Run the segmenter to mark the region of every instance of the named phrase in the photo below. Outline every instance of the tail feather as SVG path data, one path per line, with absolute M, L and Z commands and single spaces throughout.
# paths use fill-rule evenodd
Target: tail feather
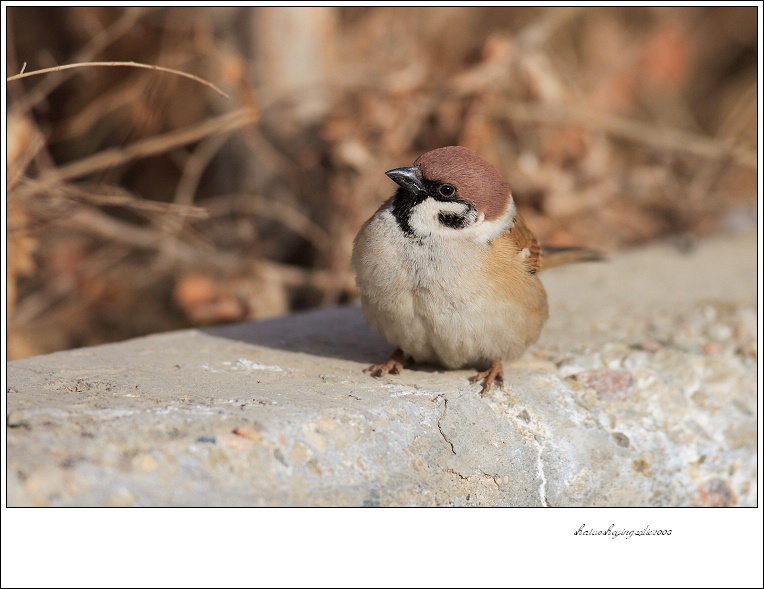
M 543 263 L 543 269 L 545 270 L 553 267 L 575 263 L 607 260 L 606 256 L 597 251 L 584 248 L 574 247 L 553 247 L 545 246 L 542 249 Z

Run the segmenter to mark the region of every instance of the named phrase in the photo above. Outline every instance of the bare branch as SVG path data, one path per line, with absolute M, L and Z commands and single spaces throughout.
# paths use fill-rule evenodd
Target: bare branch
M 89 62 L 64 65 L 18 74 L 7 78 L 7 82 L 14 81 L 32 76 L 78 68 L 83 67 L 130 67 L 146 69 L 170 73 L 193 80 L 206 86 L 225 98 L 230 98 L 229 96 L 213 84 L 195 75 L 178 70 L 155 65 L 146 64 L 135 62 L 113 62 Z
M 133 27 L 140 17 L 146 13 L 148 9 L 141 7 L 131 7 L 126 9 L 117 20 L 94 36 L 73 58 L 73 62 L 89 62 L 101 51 L 110 44 L 114 42 Z M 47 96 L 68 78 L 73 72 L 69 72 L 58 76 L 47 77 L 24 96 L 23 100 L 13 106 L 13 111 L 20 114 L 27 112 L 44 100 Z M 22 73 L 26 70 L 24 66 Z
M 165 202 L 141 198 L 118 186 L 87 185 L 86 189 L 69 183 L 63 183 L 55 187 L 55 196 L 89 204 L 95 206 L 109 206 L 129 208 L 134 211 L 206 219 L 209 215 L 205 207 Z M 9 194 L 9 202 L 18 202 L 19 200 L 16 194 Z M 28 179 L 26 183 L 29 188 L 35 187 L 37 181 Z M 36 204 L 26 201 L 30 210 L 34 210 Z M 40 185 L 38 193 L 45 192 Z
M 60 182 L 88 175 L 100 170 L 114 167 L 136 159 L 146 157 L 173 149 L 182 145 L 196 141 L 216 133 L 222 133 L 254 123 L 259 119 L 257 113 L 247 109 L 241 109 L 218 117 L 209 119 L 193 127 L 174 131 L 137 142 L 122 148 L 112 148 L 55 169 L 49 170 L 40 177 L 35 186 L 34 190 Z

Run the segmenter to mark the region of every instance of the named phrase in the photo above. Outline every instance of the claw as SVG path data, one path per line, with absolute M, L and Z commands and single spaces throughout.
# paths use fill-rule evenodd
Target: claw
M 490 390 L 494 382 L 497 381 L 502 388 L 504 382 L 503 371 L 503 367 L 501 359 L 492 362 L 491 366 L 486 371 L 480 372 L 470 379 L 471 382 L 475 383 L 483 381 L 482 387 L 480 392 L 480 396 L 483 397 L 486 392 Z
M 396 348 L 388 361 L 382 364 L 377 364 L 370 366 L 367 370 L 373 375 L 371 376 L 380 377 L 386 374 L 391 374 L 396 375 L 400 373 L 404 367 L 410 365 L 414 360 L 408 356 L 408 359 L 400 348 Z

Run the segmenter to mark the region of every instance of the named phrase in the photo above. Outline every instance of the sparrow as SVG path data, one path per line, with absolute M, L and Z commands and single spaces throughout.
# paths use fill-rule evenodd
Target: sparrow
M 387 362 L 369 367 L 372 375 L 396 374 L 413 362 L 436 364 L 449 369 L 472 367 L 480 371 L 470 381 L 482 382 L 481 397 L 495 382 L 504 384 L 503 361 L 514 361 L 538 338 L 549 314 L 546 291 L 537 274 L 544 266 L 543 250 L 516 207 L 510 188 L 497 169 L 477 154 L 464 147 L 450 146 L 429 151 L 416 159 L 412 166 L 393 169 L 385 173 L 399 186 L 394 195 L 385 202 L 361 228 L 353 243 L 352 263 L 367 325 L 397 347 Z M 562 263 L 599 258 L 596 252 L 565 247 L 559 251 Z

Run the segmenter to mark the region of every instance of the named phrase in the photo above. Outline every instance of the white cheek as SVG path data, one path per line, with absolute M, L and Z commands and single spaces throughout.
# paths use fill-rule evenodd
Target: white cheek
M 485 243 L 502 235 L 514 225 L 516 213 L 515 203 L 511 200 L 506 210 L 502 216 L 492 221 L 485 221 L 483 213 L 479 215 L 477 222 L 463 230 L 464 236 L 478 242 Z
M 463 215 L 468 212 L 470 206 L 459 202 L 443 202 L 428 198 L 414 208 L 409 219 L 409 223 L 415 234 L 421 237 L 426 237 L 434 235 L 470 240 L 481 243 L 486 243 L 504 234 L 513 226 L 516 214 L 516 207 L 512 199 L 505 212 L 498 218 L 487 222 L 483 212 L 479 213 L 471 224 L 459 229 L 445 226 L 440 222 L 438 217 L 441 212 L 448 212 Z
M 425 236 L 433 234 L 452 234 L 462 230 L 444 226 L 438 219 L 440 213 L 454 213 L 458 215 L 463 215 L 468 212 L 469 206 L 463 203 L 455 202 L 442 202 L 428 197 L 426 200 L 416 206 L 413 210 L 409 219 L 409 223 L 416 235 Z

